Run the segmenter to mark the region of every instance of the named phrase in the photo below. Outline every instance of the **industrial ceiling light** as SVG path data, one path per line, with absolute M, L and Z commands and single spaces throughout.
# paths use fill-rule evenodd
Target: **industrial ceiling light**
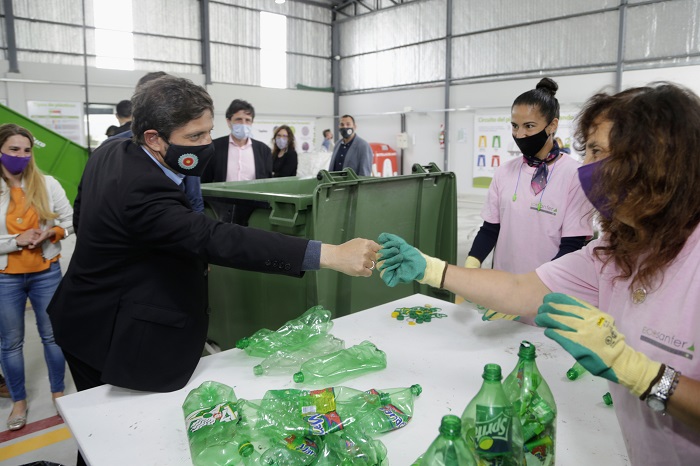
M 286 0 L 275 0 L 275 3 L 278 4 L 284 4 Z

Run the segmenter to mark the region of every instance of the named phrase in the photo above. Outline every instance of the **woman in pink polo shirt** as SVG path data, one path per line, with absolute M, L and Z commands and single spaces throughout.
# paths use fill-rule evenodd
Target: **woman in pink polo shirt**
M 519 274 L 455 267 L 423 254 L 394 235 L 383 233 L 380 237 L 382 259 L 377 265 L 385 282 L 391 286 L 415 280 L 449 290 L 504 313 L 535 316 L 535 323 L 546 328 L 545 334 L 559 343 L 593 374 L 607 378 L 632 465 L 681 465 L 700 464 L 700 358 L 695 353 L 700 334 L 700 98 L 688 90 L 665 82 L 654 86 L 631 89 L 615 95 L 598 94 L 589 100 L 579 116 L 576 140 L 586 153 L 585 165 L 578 170 L 584 193 L 600 213 L 602 236 L 582 249 L 538 267 L 534 272 Z

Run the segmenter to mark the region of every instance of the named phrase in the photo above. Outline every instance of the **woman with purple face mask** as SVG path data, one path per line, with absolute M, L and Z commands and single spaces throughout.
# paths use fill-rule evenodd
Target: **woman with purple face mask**
M 630 89 L 614 95 L 598 94 L 587 101 L 577 119 L 576 147 L 585 151 L 584 165 L 578 169 L 583 192 L 600 213 L 601 236 L 581 249 L 544 264 L 529 273 L 511 274 L 495 270 L 476 270 L 447 265 L 444 261 L 423 255 L 396 236 L 383 233 L 378 240 L 383 246 L 377 266 L 384 281 L 391 286 L 415 280 L 451 291 L 504 313 L 534 316 L 537 325 L 592 374 L 607 379 L 631 465 L 696 465 L 700 456 L 700 361 L 696 349 L 700 332 L 700 98 L 689 90 L 670 83 L 656 83 L 650 86 Z
M 275 129 L 272 141 L 273 170 L 272 177 L 287 177 L 296 175 L 298 163 L 298 157 L 295 148 L 295 138 L 292 129 L 286 125 L 281 125 Z
M 28 298 L 34 311 L 48 369 L 51 391 L 54 399 L 63 395 L 64 387 L 65 360 L 61 350 L 55 343 L 51 324 L 46 309 L 62 277 L 59 261 L 61 247 L 59 242 L 73 231 L 72 220 L 73 210 L 62 187 L 53 177 L 43 174 L 36 165 L 32 152 L 34 139 L 29 131 L 15 124 L 2 124 L 0 131 L 0 360 L 13 403 L 7 422 L 8 430 L 18 430 L 26 425 L 28 410 L 25 386 L 23 352 L 25 307 Z

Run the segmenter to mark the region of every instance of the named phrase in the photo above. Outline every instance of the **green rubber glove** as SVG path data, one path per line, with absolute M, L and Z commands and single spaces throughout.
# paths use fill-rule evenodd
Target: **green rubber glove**
M 565 294 L 552 293 L 545 296 L 543 304 L 539 308 L 535 323 L 542 327 L 546 327 L 545 335 L 557 342 L 588 370 L 592 374 L 600 376 L 626 387 L 637 397 L 642 397 L 659 377 L 662 365 L 630 347 L 625 342 L 625 337 L 617 331 L 612 317 L 587 303 Z
M 380 272 L 380 277 L 388 286 L 393 287 L 400 283 L 409 283 L 414 280 L 420 283 L 436 287 L 440 287 L 447 263 L 439 259 L 425 255 L 421 251 L 405 242 L 400 236 L 382 232 L 377 240 L 382 247 L 378 253 L 378 259 L 377 268 Z

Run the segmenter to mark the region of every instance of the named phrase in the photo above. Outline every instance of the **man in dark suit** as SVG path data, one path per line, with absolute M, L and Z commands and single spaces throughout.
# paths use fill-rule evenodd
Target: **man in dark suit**
M 270 149 L 267 144 L 250 137 L 255 114 L 254 106 L 244 100 L 236 99 L 231 102 L 226 112 L 226 122 L 231 134 L 213 140 L 215 151 L 214 158 L 205 170 L 201 178 L 201 183 L 231 181 L 241 181 L 268 178 L 272 178 L 272 170 L 273 160 Z M 234 206 L 229 198 L 225 203 L 209 200 L 210 204 L 217 214 L 220 220 L 247 226 L 249 217 L 256 207 L 267 207 L 267 203 L 259 203 L 243 200 L 237 200 Z
M 199 176 L 213 154 L 210 133 L 213 127 L 213 103 L 205 90 L 186 79 L 167 76 L 152 81 L 139 88 L 133 96 L 133 139 L 114 139 L 99 147 L 88 160 L 75 202 L 74 219 L 77 241 L 68 269 L 48 308 L 57 342 L 63 350 L 79 391 L 105 383 L 132 389 L 163 392 L 180 389 L 188 382 L 202 353 L 208 328 L 207 263 L 267 273 L 301 276 L 308 270 L 328 268 L 355 276 L 371 276 L 379 245 L 373 241 L 357 238 L 337 246 L 224 223 L 194 212 L 180 186 L 185 173 Z

